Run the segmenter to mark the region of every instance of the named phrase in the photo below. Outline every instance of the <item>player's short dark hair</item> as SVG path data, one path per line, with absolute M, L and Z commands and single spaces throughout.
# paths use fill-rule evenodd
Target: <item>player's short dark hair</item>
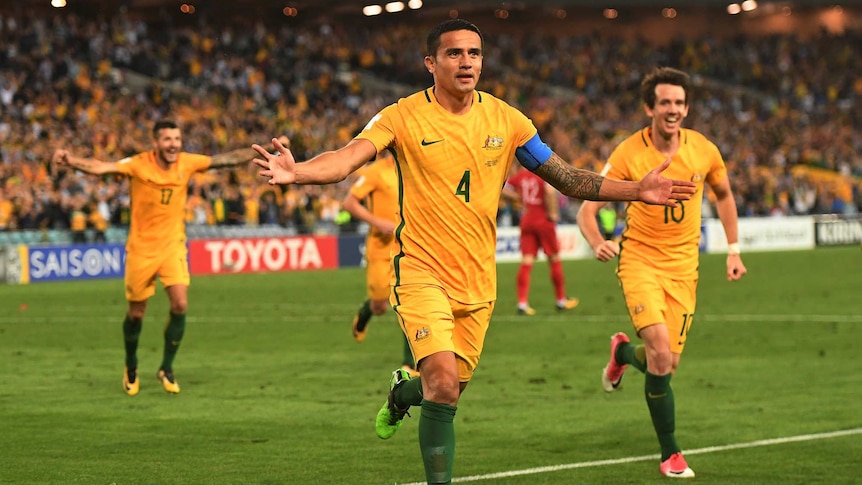
M 154 125 L 152 130 L 152 134 L 153 138 L 158 138 L 158 134 L 160 130 L 165 129 L 177 129 L 180 127 L 176 123 L 170 120 L 158 120 Z
M 689 105 L 690 101 L 691 83 L 691 79 L 688 74 L 680 70 L 669 67 L 658 67 L 644 77 L 641 83 L 641 96 L 643 103 L 653 109 L 656 101 L 656 96 L 655 89 L 658 84 L 666 84 L 683 87 L 685 94 L 685 104 Z
M 428 34 L 426 40 L 426 55 L 434 57 L 440 45 L 440 39 L 443 34 L 448 32 L 464 30 L 475 32 L 480 38 L 481 46 L 484 52 L 484 39 L 478 27 L 469 21 L 462 19 L 450 19 L 439 24 L 433 28 Z

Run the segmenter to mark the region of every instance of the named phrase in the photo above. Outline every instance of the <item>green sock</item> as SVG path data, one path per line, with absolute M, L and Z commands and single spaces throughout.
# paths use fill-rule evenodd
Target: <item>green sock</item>
M 401 409 L 405 409 L 406 407 L 420 405 L 423 401 L 423 395 L 421 379 L 422 378 L 418 377 L 409 380 L 401 385 L 394 393 L 394 401 L 396 406 Z
M 183 336 L 185 328 L 186 319 L 185 314 L 175 314 L 170 311 L 170 318 L 164 332 L 165 345 L 163 359 L 160 369 L 172 369 L 172 364 Z
M 453 421 L 458 407 L 424 400 L 422 404 L 422 408 L 418 427 L 420 447 L 426 472 L 427 485 L 451 484 L 455 450 L 455 435 Z
M 125 344 L 125 350 L 126 354 L 125 361 L 126 367 L 130 369 L 137 369 L 137 361 L 136 352 L 138 345 L 139 337 L 142 327 L 142 319 L 133 319 L 127 314 L 123 323 L 123 329 Z
M 356 327 L 359 332 L 364 330 L 373 314 L 370 307 L 370 300 L 366 299 L 361 305 L 358 310 L 356 315 L 357 319 L 357 323 Z
M 661 448 L 661 461 L 668 459 L 672 454 L 681 451 L 676 442 L 674 434 L 675 428 L 675 410 L 673 393 L 670 385 L 671 375 L 657 376 L 646 371 L 645 378 L 645 396 L 652 420 Z
M 413 357 L 412 351 L 409 344 L 409 341 L 406 336 L 402 333 L 404 345 L 403 343 L 403 356 L 402 363 L 411 367 L 415 369 L 416 367 Z
M 627 364 L 631 365 L 643 373 L 646 373 L 646 355 L 644 345 L 635 346 L 629 343 L 622 343 L 617 348 L 615 356 L 615 360 L 619 363 Z

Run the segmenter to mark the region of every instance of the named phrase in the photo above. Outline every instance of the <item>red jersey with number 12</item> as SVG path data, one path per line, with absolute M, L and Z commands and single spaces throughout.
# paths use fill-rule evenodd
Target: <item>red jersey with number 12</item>
M 514 175 L 508 179 L 507 184 L 520 195 L 523 208 L 523 212 L 521 216 L 521 225 L 532 222 L 545 221 L 549 219 L 547 211 L 546 200 L 546 182 L 529 170 L 525 169 L 521 169 Z

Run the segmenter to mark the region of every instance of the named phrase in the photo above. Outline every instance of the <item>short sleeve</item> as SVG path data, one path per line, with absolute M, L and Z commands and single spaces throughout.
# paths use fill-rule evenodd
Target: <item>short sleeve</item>
M 369 121 L 363 129 L 354 139 L 365 139 L 371 141 L 374 145 L 379 153 L 385 149 L 391 147 L 395 141 L 395 133 L 393 119 L 394 116 L 398 116 L 398 108 L 397 104 L 393 104 L 386 107 L 369 120 Z

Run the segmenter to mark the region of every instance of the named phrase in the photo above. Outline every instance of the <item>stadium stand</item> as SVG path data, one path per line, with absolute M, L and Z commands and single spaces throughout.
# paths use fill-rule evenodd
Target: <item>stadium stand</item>
M 125 179 L 54 170 L 47 161 L 58 145 L 101 159 L 116 160 L 147 148 L 153 120 L 168 116 L 183 124 L 187 151 L 211 153 L 263 141 L 274 134 L 288 134 L 298 158 L 342 145 L 377 111 L 403 93 L 430 83 L 421 63 L 421 16 L 396 22 L 334 22 L 326 16 L 314 23 L 251 22 L 242 17 L 194 18 L 123 9 L 98 17 L 66 10 L 0 9 L 0 206 L 0 244 L 67 242 L 75 200 L 84 197 L 82 209 L 87 215 L 100 214 L 108 224 L 106 240 L 122 241 L 128 220 L 128 188 Z M 693 73 L 698 86 L 688 124 L 715 139 L 731 170 L 741 216 L 839 213 L 856 215 L 862 208 L 862 32 L 859 12 L 847 9 L 841 14 L 858 19 L 839 32 L 815 27 L 784 32 L 752 31 L 690 33 L 650 40 L 650 26 L 629 25 L 635 36 L 591 29 L 560 32 L 553 17 L 505 24 L 488 22 L 489 51 L 485 53 L 499 69 L 484 73 L 479 87 L 520 107 L 530 115 L 546 140 L 575 165 L 598 170 L 619 139 L 646 123 L 632 85 L 653 65 L 673 65 Z M 349 184 L 264 190 L 251 167 L 204 174 L 195 179 L 187 217 L 192 238 L 223 233 L 230 222 L 295 233 L 338 232 L 340 202 Z M 578 201 L 560 200 L 563 218 L 572 223 Z M 243 208 L 239 220 L 224 217 L 231 202 Z M 84 236 L 91 241 L 97 232 L 91 222 Z M 807 23 L 823 17 L 813 10 Z

